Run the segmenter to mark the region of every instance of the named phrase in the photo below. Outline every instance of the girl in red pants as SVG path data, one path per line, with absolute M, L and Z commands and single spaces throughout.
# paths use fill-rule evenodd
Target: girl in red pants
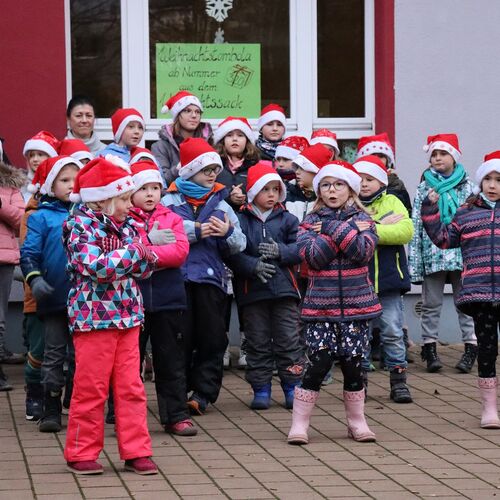
M 109 155 L 91 161 L 78 173 L 71 197 L 71 201 L 83 203 L 74 207 L 64 227 L 63 236 L 68 255 L 68 267 L 72 284 L 68 299 L 68 312 L 75 350 L 76 368 L 64 456 L 69 470 L 77 474 L 98 474 L 104 472 L 97 460 L 104 444 L 104 407 L 111 383 L 114 395 L 116 419 L 116 432 L 120 456 L 125 462 L 125 469 L 141 474 L 156 474 L 158 469 L 150 458 L 152 454 L 151 441 L 147 426 L 147 413 L 146 396 L 138 369 L 139 363 L 138 334 L 143 318 L 143 305 L 136 279 L 148 278 L 152 273 L 157 256 L 140 242 L 128 216 L 134 186 L 128 165 L 118 158 Z

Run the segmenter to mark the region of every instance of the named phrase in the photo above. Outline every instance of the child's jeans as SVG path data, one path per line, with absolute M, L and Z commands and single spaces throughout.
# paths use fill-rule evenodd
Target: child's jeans
M 378 327 L 380 331 L 380 335 L 381 353 L 383 353 L 383 360 L 389 371 L 396 367 L 407 368 L 406 353 L 406 348 L 404 343 L 403 320 L 404 322 L 403 307 L 403 298 L 399 292 L 380 294 L 377 296 L 382 306 L 382 315 L 370 322 L 370 338 L 373 327 Z M 363 365 L 363 370 L 368 370 L 369 366 L 370 354 L 371 347 L 369 342 L 368 347 L 364 354 Z
M 113 388 L 116 419 L 116 432 L 120 457 L 124 460 L 142 457 L 148 457 L 152 455 L 151 439 L 147 428 L 147 399 L 138 368 L 139 364 L 139 327 L 122 330 L 118 329 L 94 330 L 87 332 L 75 332 L 73 336 L 76 358 L 76 368 L 73 393 L 69 415 L 66 443 L 64 455 L 68 462 L 97 460 L 104 444 L 104 406 L 108 396 L 110 381 Z
M 451 283 L 453 291 L 453 297 L 455 301 L 461 287 L 461 271 L 442 271 L 425 276 L 422 286 L 422 312 L 421 319 L 422 339 L 423 343 L 432 343 L 438 341 L 439 331 L 439 323 L 443 301 L 444 293 L 444 287 L 446 283 Z M 476 337 L 474 331 L 474 324 L 472 318 L 464 314 L 457 309 L 459 323 L 462 334 L 462 341 L 465 343 L 476 343 Z

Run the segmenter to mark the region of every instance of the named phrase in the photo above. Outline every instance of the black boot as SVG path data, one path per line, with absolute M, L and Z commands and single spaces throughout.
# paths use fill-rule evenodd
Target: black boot
M 58 391 L 46 390 L 44 394 L 44 404 L 43 415 L 39 423 L 39 428 L 40 432 L 59 432 L 62 428 L 61 419 L 62 405 L 61 401 L 62 391 Z
M 476 360 L 478 352 L 478 346 L 474 344 L 470 343 L 464 343 L 464 353 L 461 358 L 455 367 L 459 372 L 464 373 L 470 373 L 473 366 Z
M 109 392 L 108 401 L 108 409 L 105 421 L 108 424 L 115 424 L 115 420 L 114 399 L 112 390 L 110 388 Z
M 443 366 L 438 356 L 435 342 L 431 343 L 425 343 L 422 347 L 421 355 L 422 361 L 426 361 L 427 365 L 427 372 L 432 373 L 439 371 Z
M 2 368 L 0 364 L 0 391 L 9 391 L 13 389 L 13 386 L 8 382 L 8 378 L 6 374 L 4 373 Z
M 43 414 L 43 407 L 44 397 L 43 388 L 41 384 L 37 383 L 28 383 L 26 386 L 26 412 L 25 416 L 26 420 L 38 422 L 42 418 Z
M 407 378 L 406 375 L 406 369 L 398 367 L 396 367 L 390 371 L 390 399 L 397 403 L 412 403 L 412 398 L 409 389 L 406 383 Z

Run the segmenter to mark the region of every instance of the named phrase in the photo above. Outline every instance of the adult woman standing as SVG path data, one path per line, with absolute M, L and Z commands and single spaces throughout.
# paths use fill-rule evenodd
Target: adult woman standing
M 67 109 L 67 124 L 68 130 L 66 138 L 71 139 L 79 139 L 83 141 L 93 155 L 104 148 L 106 145 L 100 141 L 94 131 L 95 119 L 95 114 L 93 102 L 88 97 L 81 95 L 76 95 L 69 101 Z
M 197 97 L 186 91 L 180 91 L 170 98 L 162 109 L 162 113 L 170 112 L 173 118 L 173 123 L 162 126 L 159 132 L 159 140 L 152 145 L 151 149 L 163 172 L 165 180 L 169 184 L 178 177 L 178 166 L 180 162 L 179 146 L 186 138 L 191 137 L 202 138 L 212 144 L 212 129 L 210 124 L 201 121 L 203 110 L 202 104 Z

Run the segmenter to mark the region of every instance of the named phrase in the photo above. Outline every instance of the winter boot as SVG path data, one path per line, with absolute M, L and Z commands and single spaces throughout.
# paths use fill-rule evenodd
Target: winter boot
M 406 383 L 407 378 L 406 369 L 405 369 L 398 366 L 391 370 L 390 375 L 390 399 L 397 403 L 412 403 L 412 398 L 409 389 Z
M 363 388 L 362 390 L 353 392 L 349 391 L 343 391 L 344 403 L 348 426 L 348 437 L 360 442 L 372 442 L 376 441 L 375 435 L 369 428 L 364 415 L 364 404 L 365 392 Z
M 459 372 L 464 373 L 470 373 L 471 370 L 477 358 L 478 350 L 478 346 L 474 344 L 470 343 L 464 343 L 464 353 L 461 358 L 459 362 L 457 363 L 455 367 Z
M 270 405 L 271 393 L 271 382 L 263 386 L 252 386 L 254 393 L 254 397 L 250 405 L 250 408 L 256 410 L 261 410 L 268 409 Z
M 497 377 L 492 377 L 490 378 L 478 378 L 478 382 L 482 403 L 481 428 L 496 429 L 500 428 L 500 422 L 497 409 Z
M 52 391 L 46 389 L 44 395 L 44 404 L 43 415 L 39 423 L 39 432 L 59 432 L 62 428 L 61 419 L 62 405 L 61 401 L 62 391 Z
M 116 418 L 115 419 L 114 399 L 112 390 L 110 388 L 108 398 L 108 410 L 105 419 L 106 424 L 115 424 Z
M 294 395 L 295 388 L 300 382 L 298 379 L 297 381 L 291 382 L 281 382 L 281 386 L 283 390 L 285 398 L 285 408 L 288 409 L 293 409 Z
M 421 355 L 422 361 L 426 361 L 427 365 L 427 372 L 432 373 L 439 371 L 443 366 L 439 358 L 437 353 L 436 342 L 426 343 L 422 346 Z
M 26 420 L 31 421 L 38 421 L 42 418 L 43 414 L 43 400 L 44 402 L 43 386 L 38 383 L 28 383 L 26 386 L 26 399 L 25 403 L 26 407 L 26 412 L 25 416 Z
M 317 391 L 307 390 L 300 387 L 295 387 L 292 417 L 292 425 L 289 432 L 287 440 L 288 444 L 302 445 L 308 443 L 308 430 L 310 423 L 310 418 L 316 402 L 319 396 L 319 392 Z

